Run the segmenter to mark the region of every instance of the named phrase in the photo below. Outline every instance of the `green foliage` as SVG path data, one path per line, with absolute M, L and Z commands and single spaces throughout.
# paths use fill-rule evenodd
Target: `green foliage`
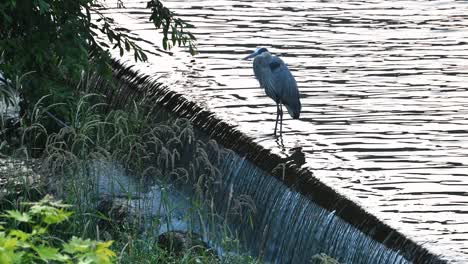
M 255 264 L 261 263 L 260 261 L 250 256 L 239 254 L 233 254 L 226 252 L 224 256 L 221 257 L 217 256 L 208 250 L 203 251 L 198 248 L 194 247 L 190 249 L 186 249 L 180 254 L 175 254 L 160 247 L 154 238 L 138 236 L 125 241 L 119 240 L 116 241 L 116 247 L 127 249 L 122 251 L 119 257 L 121 263 L 133 263 L 152 264 L 156 263 L 173 264 Z
M 185 182 L 192 182 L 201 195 L 209 189 L 209 185 L 215 181 L 219 173 L 215 166 L 220 162 L 218 145 L 213 141 L 205 142 L 196 139 L 192 126 L 188 120 L 184 119 L 162 121 L 153 113 L 144 113 L 139 106 L 135 104 L 126 110 L 117 110 L 105 111 L 106 105 L 101 102 L 102 96 L 95 94 L 88 94 L 81 97 L 76 104 L 67 106 L 73 114 L 68 117 L 69 125 L 56 131 L 49 131 L 42 125 L 42 121 L 48 117 L 43 111 L 35 114 L 34 122 L 25 132 L 24 139 L 46 138 L 46 144 L 44 152 L 46 165 L 55 173 L 68 171 L 73 172 L 79 171 L 85 163 L 95 160 L 101 160 L 118 161 L 135 174 L 144 174 L 149 173 L 163 177 L 173 177 Z M 206 154 L 209 148 L 212 155 Z
M 88 239 L 84 239 L 73 237 L 67 242 L 64 242 L 53 234 L 53 229 L 68 220 L 73 213 L 68 210 L 69 206 L 53 200 L 49 195 L 38 202 L 23 203 L 23 205 L 29 208 L 28 211 L 8 210 L 1 216 L 5 221 L 0 224 L 0 263 L 54 263 L 112 263 L 115 259 L 116 255 L 110 248 L 113 241 L 101 242 Z
M 126 52 L 133 52 L 135 60 L 147 60 L 146 55 L 124 30 L 114 25 L 114 21 L 100 11 L 104 6 L 102 0 L 2 0 L 0 4 L 0 73 L 4 77 L 0 84 L 0 95 L 4 98 L 9 96 L 8 90 L 4 88 L 7 80 L 14 83 L 10 87 L 17 87 L 22 100 L 23 115 L 43 96 L 51 94 L 46 100 L 48 104 L 75 101 L 76 96 L 75 89 L 83 74 L 95 67 L 102 74 L 110 77 L 110 49 L 118 49 L 121 56 Z M 163 37 L 163 48 L 170 48 L 170 44 L 189 45 L 190 52 L 195 52 L 193 45 L 194 36 L 183 29 L 192 26 L 179 19 L 158 0 L 152 0 L 147 2 L 151 13 L 149 18 L 157 28 L 162 29 Z M 69 108 L 59 107 L 54 110 L 62 117 L 69 115 Z M 27 72 L 31 72 L 20 85 L 15 83 L 17 76 L 21 76 Z M 107 43 L 98 41 L 98 35 L 104 35 L 109 39 Z
M 161 117 L 161 113 L 156 111 L 146 112 L 142 106 L 136 104 L 123 110 L 106 111 L 106 105 L 102 103 L 103 96 L 95 94 L 86 94 L 75 105 L 69 106 L 73 114 L 69 118 L 69 126 L 62 128 L 55 132 L 51 132 L 44 129 L 35 129 L 27 130 L 28 138 L 47 137 L 47 142 L 44 154 L 43 168 L 54 175 L 54 186 L 61 188 L 55 192 L 64 195 L 68 203 L 76 204 L 77 217 L 66 232 L 70 234 L 86 234 L 82 237 L 103 237 L 117 241 L 114 246 L 120 254 L 121 263 L 255 263 L 254 259 L 245 256 L 233 254 L 222 257 L 222 261 L 208 254 L 194 250 L 185 250 L 182 255 L 170 254 L 157 245 L 157 237 L 152 237 L 150 232 L 142 234 L 141 231 L 147 223 L 137 221 L 133 215 L 130 220 L 112 222 L 113 215 L 103 215 L 96 219 L 91 212 L 96 207 L 94 203 L 99 199 L 99 184 L 95 174 L 87 172 L 99 161 L 107 161 L 119 163 L 132 174 L 146 179 L 150 177 L 160 183 L 168 181 L 177 185 L 191 186 L 194 195 L 192 212 L 187 212 L 187 217 L 200 210 L 197 216 L 213 222 L 220 218 L 216 214 L 216 208 L 210 207 L 215 183 L 219 184 L 221 175 L 217 167 L 225 158 L 226 153 L 212 140 L 202 141 L 188 120 Z M 226 217 L 241 216 L 250 203 L 245 199 L 237 202 L 233 196 L 231 210 Z M 238 240 L 226 238 L 223 248 L 227 248 L 231 252 L 241 252 L 241 247 Z M 234 235 L 228 231 L 214 225 L 208 232 L 227 232 L 221 236 Z M 36 119 L 38 123 L 33 127 L 40 127 L 41 115 L 47 115 L 39 112 Z M 104 218 L 111 228 L 98 227 Z M 161 223 L 157 222 L 149 229 L 158 230 Z M 213 211 L 203 213 L 206 207 Z M 147 201 L 140 201 L 143 207 Z M 174 205 L 164 204 L 169 208 Z M 112 210 L 104 210 L 104 214 Z M 67 181 L 61 183 L 62 178 Z M 139 196 L 145 196 L 142 192 Z
M 195 38 L 194 35 L 189 32 L 184 31 L 184 28 L 193 28 L 193 25 L 186 22 L 179 18 L 175 18 L 174 14 L 168 9 L 158 0 L 152 0 L 147 2 L 147 8 L 150 8 L 152 12 L 150 19 L 157 28 L 163 28 L 163 40 L 162 44 L 164 49 L 170 48 L 172 44 L 172 46 L 179 45 L 179 46 L 189 44 L 189 52 L 192 54 L 196 53 L 196 49 L 192 42 Z

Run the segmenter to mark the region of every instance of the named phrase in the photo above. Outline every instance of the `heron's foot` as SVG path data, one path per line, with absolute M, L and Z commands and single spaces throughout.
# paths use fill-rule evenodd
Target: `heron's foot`
M 278 138 L 282 138 L 282 134 L 281 130 L 278 134 L 277 131 L 274 131 L 273 136 L 274 134 L 274 137 L 278 139 Z
M 273 134 L 276 138 L 277 137 L 281 136 L 281 133 L 278 134 L 276 129 Z
M 280 151 L 284 151 L 282 152 L 286 151 L 286 148 L 285 148 L 282 136 L 281 135 L 279 136 L 275 136 L 275 141 L 277 145 L 278 148 L 282 150 Z

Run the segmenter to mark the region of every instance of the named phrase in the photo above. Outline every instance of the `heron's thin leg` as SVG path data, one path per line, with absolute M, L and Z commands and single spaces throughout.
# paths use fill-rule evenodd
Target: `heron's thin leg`
M 283 117 L 283 113 L 282 104 L 279 105 L 280 113 L 280 136 L 282 136 L 282 127 Z
M 279 105 L 277 102 L 276 106 L 277 105 L 276 122 L 275 124 L 274 135 L 276 136 L 277 127 L 278 123 L 279 115 Z

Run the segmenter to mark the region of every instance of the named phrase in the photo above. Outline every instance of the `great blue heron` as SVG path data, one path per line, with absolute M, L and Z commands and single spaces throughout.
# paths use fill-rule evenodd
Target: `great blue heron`
M 254 57 L 253 64 L 254 73 L 261 87 L 265 89 L 266 95 L 273 99 L 277 106 L 277 113 L 274 134 L 276 136 L 278 120 L 280 124 L 280 136 L 282 133 L 282 126 L 283 114 L 282 105 L 285 105 L 290 115 L 293 119 L 299 119 L 301 109 L 301 105 L 298 88 L 295 79 L 284 62 L 279 57 L 270 55 L 267 49 L 262 47 L 263 48 L 258 48 L 251 54 L 243 59 L 247 60 Z

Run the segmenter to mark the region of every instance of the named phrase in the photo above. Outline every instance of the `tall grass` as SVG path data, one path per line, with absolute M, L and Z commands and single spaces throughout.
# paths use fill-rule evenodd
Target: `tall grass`
M 208 140 L 194 131 L 190 122 L 185 119 L 168 118 L 168 114 L 151 107 L 152 111 L 147 111 L 148 107 L 133 102 L 124 109 L 109 109 L 102 94 L 86 93 L 81 95 L 77 103 L 70 105 L 59 104 L 47 106 L 43 104 L 45 98 L 40 99 L 29 114 L 28 123 L 22 122 L 20 131 L 21 139 L 19 145 L 4 155 L 28 160 L 40 156 L 41 164 L 40 175 L 47 175 L 47 191 L 73 205 L 76 212 L 72 217 L 72 223 L 59 232 L 64 237 L 78 235 L 84 238 L 116 240 L 113 247 L 116 252 L 120 252 L 119 263 L 248 263 L 256 260 L 241 254 L 243 250 L 239 241 L 230 229 L 225 218 L 244 211 L 242 207 L 254 208 L 247 197 L 232 197 L 227 201 L 232 209 L 229 214 L 221 215 L 213 204 L 215 185 L 222 183 L 222 176 L 217 168 L 227 153 L 212 140 Z M 173 209 L 177 207 L 167 197 L 177 189 L 181 190 L 192 199 L 183 220 L 189 224 L 187 232 L 200 231 L 204 237 L 212 240 L 212 245 L 219 249 L 224 247 L 224 252 L 221 257 L 215 257 L 207 252 L 189 248 L 181 255 L 175 255 L 158 247 L 157 230 L 166 225 L 165 229 L 170 230 L 169 224 Z M 124 219 L 114 219 L 115 215 L 97 210 L 103 199 L 100 177 L 95 171 L 97 164 L 115 164 L 140 182 L 136 187 L 136 192 L 114 192 L 120 197 L 110 197 L 114 201 L 118 199 L 125 201 L 125 214 L 130 214 Z M 168 212 L 163 220 L 147 213 L 152 210 L 151 197 L 148 197 L 149 187 L 156 183 L 162 190 L 161 206 Z M 55 107 L 68 107 L 70 115 L 62 120 L 51 114 Z M 61 128 L 51 130 L 44 124 L 55 122 Z M 109 185 L 125 187 L 126 182 L 119 182 L 117 178 Z

